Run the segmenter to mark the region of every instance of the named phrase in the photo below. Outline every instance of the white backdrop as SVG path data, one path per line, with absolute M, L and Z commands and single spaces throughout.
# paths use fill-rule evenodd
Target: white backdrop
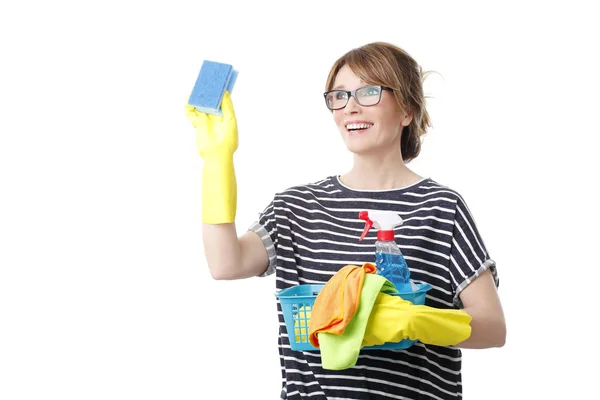
M 427 70 L 438 71 L 425 83 L 433 125 L 412 168 L 464 194 L 501 276 L 500 291 L 509 328 L 505 348 L 464 351 L 464 399 L 588 398 L 595 386 L 598 332 L 591 329 L 599 264 L 595 251 L 598 243 L 597 176 L 598 126 L 596 120 L 599 88 L 597 38 L 600 34 L 591 8 L 575 5 L 563 8 L 535 2 L 413 2 L 358 2 L 239 2 L 172 1 L 32 2 L 0 7 L 1 58 L 0 70 L 0 399 L 278 399 L 280 374 L 276 345 L 277 329 L 273 277 L 232 282 L 212 281 L 205 264 L 201 239 L 201 159 L 196 152 L 193 130 L 182 110 L 204 58 L 233 64 L 240 73 L 232 95 L 239 125 L 240 145 L 235 157 L 239 187 L 237 230 L 243 233 L 278 190 L 346 171 L 352 163 L 321 98 L 326 76 L 335 59 L 352 48 L 377 40 L 388 41 L 406 49 Z

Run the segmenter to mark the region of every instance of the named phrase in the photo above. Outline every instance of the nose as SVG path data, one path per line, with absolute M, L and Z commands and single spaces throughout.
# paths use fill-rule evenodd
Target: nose
M 344 109 L 344 113 L 347 115 L 355 114 L 359 112 L 361 106 L 357 103 L 355 97 L 351 95 L 346 106 Z

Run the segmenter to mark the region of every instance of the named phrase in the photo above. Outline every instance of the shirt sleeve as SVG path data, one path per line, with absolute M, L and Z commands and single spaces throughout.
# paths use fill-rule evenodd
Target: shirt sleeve
M 496 262 L 491 259 L 474 219 L 463 198 L 459 195 L 456 206 L 452 241 L 451 246 L 449 267 L 454 293 L 454 303 L 462 309 L 463 305 L 459 296 L 462 291 L 466 287 L 476 278 L 489 268 L 491 270 L 495 284 L 498 288 L 499 280 L 496 268 Z
M 269 264 L 267 270 L 258 276 L 263 277 L 269 276 L 275 272 L 277 256 L 277 246 L 278 242 L 277 235 L 278 235 L 273 200 L 259 215 L 257 220 L 248 229 L 255 232 L 261 237 L 269 258 Z

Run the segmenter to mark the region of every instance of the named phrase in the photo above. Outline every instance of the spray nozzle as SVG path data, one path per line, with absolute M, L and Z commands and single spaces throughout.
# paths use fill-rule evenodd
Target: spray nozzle
M 395 227 L 401 225 L 403 222 L 402 218 L 395 212 L 387 211 L 360 211 L 359 214 L 359 219 L 366 221 L 365 227 L 359 241 L 362 241 L 368 232 L 374 225 L 376 229 L 383 231 L 393 231 Z

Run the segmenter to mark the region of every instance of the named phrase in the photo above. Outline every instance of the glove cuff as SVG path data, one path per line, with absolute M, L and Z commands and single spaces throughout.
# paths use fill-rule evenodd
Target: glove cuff
M 204 223 L 211 224 L 230 223 L 235 221 L 237 202 L 237 187 L 233 159 L 229 158 L 218 157 L 205 160 L 204 166 L 202 172 L 202 219 Z

